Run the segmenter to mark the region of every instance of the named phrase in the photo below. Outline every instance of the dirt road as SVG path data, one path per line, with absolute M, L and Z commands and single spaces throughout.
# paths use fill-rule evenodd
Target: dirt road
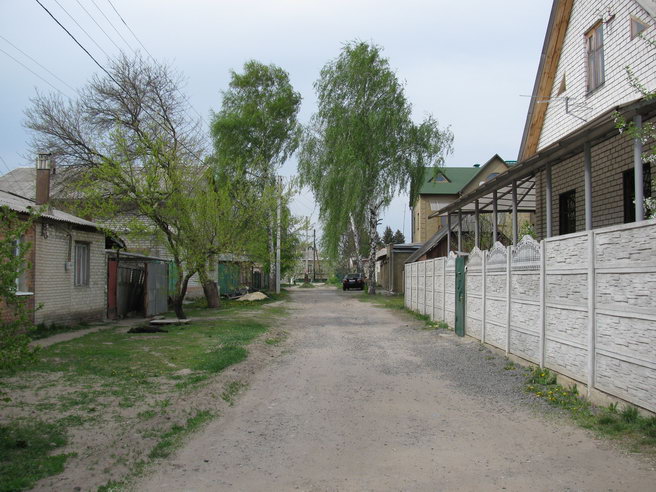
M 136 490 L 245 491 L 305 490 L 310 491 L 416 490 L 425 491 L 511 490 L 524 491 L 656 491 L 656 472 L 647 460 L 630 455 L 561 420 L 522 390 L 520 371 L 503 371 L 504 359 L 491 354 L 474 341 L 458 339 L 450 332 L 423 331 L 409 316 L 357 301 L 359 293 L 317 288 L 294 291 L 289 328 L 289 351 L 255 376 L 249 389 L 231 409 L 207 427 L 174 456 L 136 486 Z

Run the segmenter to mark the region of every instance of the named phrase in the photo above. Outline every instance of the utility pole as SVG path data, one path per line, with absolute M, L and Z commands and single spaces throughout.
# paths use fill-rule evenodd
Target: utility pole
M 278 185 L 279 190 L 277 212 L 277 236 L 276 259 L 276 294 L 280 294 L 281 257 L 281 213 L 282 191 L 282 176 L 278 176 Z

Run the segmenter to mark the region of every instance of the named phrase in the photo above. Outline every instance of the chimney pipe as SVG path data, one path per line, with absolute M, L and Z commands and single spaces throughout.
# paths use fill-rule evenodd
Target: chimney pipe
M 35 201 L 37 205 L 47 204 L 49 202 L 50 188 L 51 158 L 51 153 L 39 153 L 37 157 L 36 168 L 36 186 Z

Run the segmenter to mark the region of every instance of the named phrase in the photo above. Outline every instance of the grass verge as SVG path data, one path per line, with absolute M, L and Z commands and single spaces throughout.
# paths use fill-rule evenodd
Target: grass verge
M 656 417 L 642 417 L 636 408 L 628 405 L 620 410 L 617 404 L 612 404 L 607 407 L 596 407 L 578 393 L 576 386 L 565 388 L 557 383 L 556 374 L 548 370 L 537 367 L 531 370 L 526 380 L 526 390 L 545 400 L 550 404 L 566 411 L 580 426 L 593 431 L 602 436 L 624 441 L 632 450 L 645 453 L 656 454 Z
M 200 316 L 188 325 L 167 327 L 164 333 L 126 333 L 125 327 L 112 327 L 44 348 L 38 352 L 38 360 L 29 365 L 0 373 L 0 414 L 15 416 L 4 418 L 0 433 L 0 491 L 29 489 L 40 479 L 62 472 L 68 466 L 87 467 L 89 481 L 105 480 L 104 490 L 121 490 L 124 478 L 140 473 L 153 459 L 168 456 L 182 438 L 213 417 L 217 399 L 233 404 L 237 394 L 245 385 L 239 382 L 225 386 L 222 390 L 200 389 L 212 382 L 214 375 L 248 357 L 248 346 L 254 339 L 267 331 L 269 325 L 286 311 L 283 305 L 263 308 L 266 304 L 286 298 L 286 293 L 253 303 L 225 302 L 219 312 L 219 320 Z M 71 455 L 56 452 L 64 445 L 69 449 L 84 449 L 84 459 L 67 460 Z M 110 439 L 95 443 L 94 437 L 105 430 Z M 276 331 L 272 338 L 278 343 L 285 338 Z M 101 484 L 88 483 L 90 488 Z
M 10 425 L 0 425 L 0 488 L 0 492 L 7 492 L 27 489 L 32 487 L 39 479 L 62 472 L 69 454 L 56 454 L 55 450 L 67 444 L 66 432 L 61 425 L 33 420 L 29 422 L 15 422 Z
M 428 315 L 420 314 L 405 307 L 403 294 L 383 295 L 379 294 L 371 295 L 365 291 L 362 296 L 357 298 L 362 302 L 367 302 L 375 304 L 385 308 L 396 310 L 400 310 L 405 312 L 417 319 L 424 322 L 424 329 L 428 330 L 439 329 L 448 329 L 448 325 L 443 322 L 438 322 L 432 321 Z

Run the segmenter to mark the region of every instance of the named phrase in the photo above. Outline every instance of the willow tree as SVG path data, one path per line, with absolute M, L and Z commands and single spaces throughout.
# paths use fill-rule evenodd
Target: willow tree
M 259 202 L 256 206 L 267 211 L 268 223 L 265 228 L 268 241 L 268 262 L 271 266 L 275 260 L 274 240 L 275 220 L 275 201 L 281 192 L 275 181 L 277 171 L 299 146 L 299 128 L 297 117 L 301 101 L 301 95 L 293 89 L 286 71 L 275 65 L 266 65 L 254 60 L 245 63 L 242 73 L 232 72 L 229 87 L 223 94 L 221 110 L 214 114 L 211 128 L 215 151 L 215 156 L 219 172 L 234 180 L 249 184 L 252 191 L 258 196 Z
M 324 240 L 327 253 L 335 258 L 343 232 L 350 229 L 357 244 L 361 227 L 366 226 L 369 258 L 368 277 L 374 279 L 376 244 L 378 240 L 377 228 L 380 215 L 397 193 L 422 179 L 425 167 L 440 165 L 446 152 L 451 149 L 452 135 L 449 130 L 441 130 L 433 117 L 429 116 L 419 124 L 412 122 L 412 109 L 404 94 L 404 88 L 378 46 L 363 42 L 355 41 L 346 44 L 337 58 L 326 64 L 314 86 L 318 97 L 318 108 L 304 134 L 299 166 L 300 181 L 312 189 L 320 208 L 320 215 L 324 228 Z M 410 186 L 410 201 L 414 201 L 417 190 Z M 375 281 L 369 283 L 369 293 L 375 293 Z

